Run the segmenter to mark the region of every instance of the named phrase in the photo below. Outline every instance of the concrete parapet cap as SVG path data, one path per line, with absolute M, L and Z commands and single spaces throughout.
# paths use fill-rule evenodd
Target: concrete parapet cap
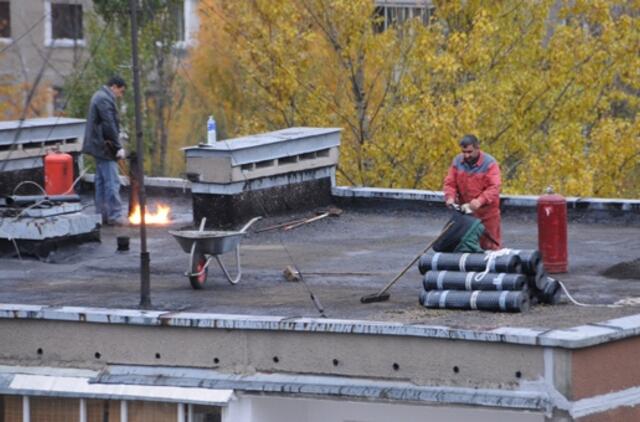
M 265 133 L 219 141 L 214 144 L 188 147 L 183 148 L 184 151 L 194 150 L 215 151 L 233 151 L 252 148 L 265 145 L 285 142 L 295 140 L 340 132 L 341 128 L 326 128 L 304 127 L 294 127 Z
M 56 117 L 41 118 L 27 119 L 22 121 L 18 120 L 0 122 L 0 145 L 23 144 L 39 143 L 40 142 L 54 140 L 63 140 L 73 138 L 81 138 L 84 134 L 86 119 Z
M 192 186 L 191 182 L 185 179 L 180 178 L 162 177 L 144 176 L 145 186 L 170 189 L 190 190 Z M 94 183 L 95 179 L 95 173 L 85 173 L 82 178 L 83 181 L 89 183 Z M 119 177 L 121 185 L 126 186 L 130 185 L 129 177 L 125 175 L 120 175 Z
M 244 137 L 219 141 L 211 145 L 204 144 L 183 148 L 187 162 L 187 171 L 192 172 L 191 166 L 200 159 L 213 159 L 224 160 L 215 164 L 218 166 L 233 167 L 259 163 L 267 163 L 271 160 L 281 159 L 300 155 L 304 158 L 305 154 L 318 153 L 339 147 L 340 143 L 340 128 L 333 128 L 292 127 L 287 129 Z M 337 154 L 332 160 L 337 162 Z
M 412 200 L 430 202 L 444 202 L 444 195 L 442 191 L 435 191 L 412 189 L 392 189 L 386 188 L 364 187 L 336 186 L 332 190 L 332 195 L 345 198 L 378 199 Z M 568 208 L 597 210 L 607 210 L 640 211 L 640 200 L 609 198 L 566 197 L 567 205 Z M 539 196 L 531 195 L 501 195 L 501 202 L 503 206 L 518 207 L 536 207 Z
M 9 304 L 0 304 L 0 319 L 13 319 L 65 321 L 144 326 L 168 326 L 189 328 L 301 332 L 391 336 L 402 336 L 515 344 L 572 349 L 577 349 L 640 335 L 640 314 L 604 321 L 600 323 L 561 329 L 549 330 L 514 327 L 502 327 L 487 331 L 434 326 L 375 321 L 312 318 L 290 318 L 286 317 L 180 312 L 169 312 L 157 310 L 112 309 L 81 307 L 55 307 L 35 305 Z

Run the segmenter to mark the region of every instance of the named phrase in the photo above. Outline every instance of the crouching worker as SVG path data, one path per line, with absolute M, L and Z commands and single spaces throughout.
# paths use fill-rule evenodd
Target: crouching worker
M 495 158 L 481 150 L 479 141 L 475 135 L 465 135 L 459 143 L 462 152 L 454 158 L 444 182 L 443 190 L 446 205 L 450 207 L 457 203 L 463 211 L 470 212 L 476 217 L 480 219 L 485 229 L 485 233 L 480 240 L 480 246 L 485 250 L 496 250 L 501 248 L 501 230 L 500 201 L 501 173 L 497 162 Z

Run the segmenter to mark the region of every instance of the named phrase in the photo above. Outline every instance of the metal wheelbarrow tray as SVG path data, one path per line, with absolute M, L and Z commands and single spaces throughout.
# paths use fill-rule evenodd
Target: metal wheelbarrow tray
M 208 271 L 208 267 L 212 259 L 215 258 L 230 284 L 237 284 L 241 277 L 240 248 L 240 241 L 250 226 L 262 217 L 256 217 L 251 220 L 239 231 L 208 231 L 204 230 L 205 218 L 201 220 L 200 230 L 186 230 L 168 231 L 175 238 L 182 249 L 190 255 L 189 265 L 185 274 L 189 279 L 192 288 L 197 289 L 202 289 L 206 280 Z M 236 253 L 236 276 L 232 277 L 218 256 L 235 249 Z

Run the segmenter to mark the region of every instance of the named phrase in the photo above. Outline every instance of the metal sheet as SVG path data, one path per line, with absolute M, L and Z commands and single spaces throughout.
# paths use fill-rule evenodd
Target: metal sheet
M 28 119 L 24 121 L 8 121 L 0 122 L 0 144 L 9 145 L 13 143 L 34 143 L 51 140 L 57 140 L 77 138 L 82 138 L 84 135 L 85 124 L 86 120 L 69 118 L 44 118 Z
M 345 398 L 359 398 L 379 400 L 393 400 L 413 402 L 429 402 L 443 404 L 457 404 L 487 406 L 513 409 L 546 410 L 551 407 L 551 399 L 546 392 L 535 389 L 527 390 L 509 390 L 487 389 L 441 386 L 418 386 L 408 382 L 388 381 L 362 378 L 289 374 L 263 374 L 239 375 L 222 373 L 212 370 L 173 367 L 121 366 L 110 366 L 97 377 L 97 382 L 102 383 L 179 386 L 184 387 L 205 387 L 221 389 L 231 389 L 252 392 L 261 392 L 329 396 Z
M 3 392 L 9 394 L 56 396 L 91 398 L 101 398 L 135 400 L 145 400 L 225 406 L 233 396 L 233 389 L 184 388 L 171 386 L 151 386 L 123 384 L 96 384 L 88 377 L 55 376 L 28 374 L 15 374 L 7 388 Z
M 253 163 L 328 149 L 340 145 L 340 128 L 310 128 L 298 127 L 251 136 L 221 141 L 213 145 L 204 145 L 184 148 L 186 158 L 195 157 L 230 157 L 233 166 Z

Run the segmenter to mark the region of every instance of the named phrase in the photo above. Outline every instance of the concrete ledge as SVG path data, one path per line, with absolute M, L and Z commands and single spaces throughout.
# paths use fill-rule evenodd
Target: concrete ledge
M 207 329 L 245 330 L 324 333 L 415 337 L 460 340 L 577 349 L 640 335 L 640 314 L 602 322 L 596 325 L 587 325 L 558 330 L 541 330 L 512 327 L 502 327 L 487 331 L 458 329 L 442 326 L 414 325 L 386 322 L 312 318 L 296 318 L 203 313 L 151 311 L 78 307 L 52 307 L 36 305 L 0 304 L 0 319 L 71 321 L 107 324 L 117 324 L 147 326 L 164 326 Z
M 444 200 L 443 191 L 435 191 L 408 189 L 395 189 L 360 187 L 337 186 L 332 188 L 332 195 L 337 198 L 356 200 L 377 200 L 412 201 L 421 202 L 426 205 L 441 206 Z M 618 212 L 640 214 L 640 200 L 605 198 L 594 198 L 566 197 L 568 210 Z M 521 196 L 515 195 L 501 195 L 501 208 L 536 208 L 539 196 L 527 195 Z
M 153 177 L 145 176 L 144 180 L 145 182 L 145 186 L 170 190 L 190 191 L 192 186 L 191 182 L 185 179 L 165 177 Z M 95 174 L 91 173 L 83 175 L 82 182 L 93 184 L 95 179 Z M 121 185 L 126 186 L 130 185 L 129 177 L 121 175 L 119 176 Z
M 363 378 L 274 373 L 270 374 L 259 373 L 248 375 L 227 374 L 212 370 L 197 368 L 131 366 L 111 365 L 100 373 L 95 382 L 101 384 L 135 384 L 151 386 L 194 387 L 222 390 L 230 389 L 248 392 L 277 393 L 285 392 L 289 394 L 304 395 L 335 396 L 345 398 L 360 398 L 360 399 L 474 405 L 535 411 L 549 411 L 553 404 L 545 391 L 523 390 L 482 389 L 440 386 L 418 386 L 409 382 L 387 381 Z
M 424 204 L 428 206 L 441 206 L 444 200 L 443 191 L 436 191 L 409 189 L 398 189 L 342 186 L 333 186 L 331 194 L 336 200 L 344 200 L 365 201 L 369 200 L 396 201 L 410 201 Z M 640 200 L 629 199 L 566 197 L 568 210 L 614 212 L 629 214 L 640 214 Z M 179 178 L 159 177 L 145 177 L 145 186 L 153 187 L 162 190 L 179 190 L 184 192 L 192 190 L 192 183 L 188 180 Z M 501 208 L 526 209 L 536 209 L 538 196 L 530 195 L 501 195 Z M 83 181 L 92 184 L 94 180 L 94 174 L 87 174 L 83 177 Z M 129 186 L 129 179 L 125 176 L 120 176 L 122 186 Z

